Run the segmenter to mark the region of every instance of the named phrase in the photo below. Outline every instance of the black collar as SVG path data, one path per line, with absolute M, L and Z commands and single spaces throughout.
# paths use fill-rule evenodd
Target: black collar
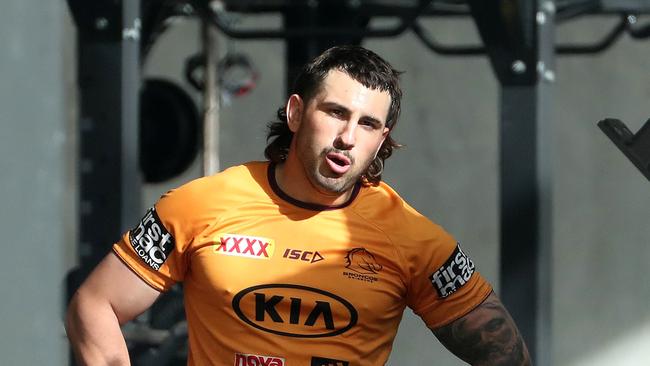
M 331 206 L 305 202 L 298 200 L 290 196 L 283 191 L 281 189 L 277 183 L 275 172 L 276 163 L 270 162 L 268 166 L 267 174 L 269 183 L 274 193 L 282 199 L 295 206 L 306 209 L 316 211 L 321 211 L 341 209 L 350 205 L 358 195 L 361 186 L 360 182 L 357 182 L 354 187 L 352 193 L 347 201 L 339 205 Z

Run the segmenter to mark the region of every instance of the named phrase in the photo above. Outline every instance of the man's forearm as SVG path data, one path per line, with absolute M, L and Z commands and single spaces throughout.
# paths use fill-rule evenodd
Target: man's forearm
M 130 365 L 127 347 L 121 331 L 118 319 L 109 303 L 94 300 L 90 297 L 77 293 L 73 298 L 69 306 L 66 317 L 66 331 L 75 355 L 78 365 Z

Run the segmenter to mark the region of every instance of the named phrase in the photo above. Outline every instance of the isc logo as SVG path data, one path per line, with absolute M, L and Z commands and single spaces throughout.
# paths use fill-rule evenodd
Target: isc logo
M 297 249 L 286 249 L 283 255 L 283 259 L 284 258 L 303 261 L 313 263 L 323 260 L 325 258 L 321 254 L 316 251 L 314 252 L 308 251 L 304 251 Z
M 266 356 L 247 354 L 241 354 L 237 353 L 235 359 L 235 366 L 285 366 L 285 359 L 272 356 Z
M 219 234 L 214 242 L 216 242 L 214 251 L 219 254 L 260 259 L 268 259 L 272 258 L 275 248 L 274 240 L 260 237 L 246 236 L 230 234 Z

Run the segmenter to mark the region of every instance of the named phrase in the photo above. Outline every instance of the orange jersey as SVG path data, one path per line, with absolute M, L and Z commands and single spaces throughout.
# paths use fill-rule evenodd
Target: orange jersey
M 337 207 L 327 207 L 296 201 L 281 191 L 275 182 L 273 165 L 266 162 L 256 162 L 231 168 L 213 176 L 198 179 L 164 195 L 135 228 L 125 234 L 113 251 L 143 280 L 159 291 L 165 291 L 178 282 L 184 282 L 184 297 L 189 333 L 189 365 L 290 365 L 383 365 L 387 360 L 405 307 L 409 306 L 432 329 L 448 324 L 472 310 L 490 294 L 492 288 L 475 270 L 472 262 L 449 234 L 410 207 L 385 183 L 372 187 L 356 187 L 349 202 Z

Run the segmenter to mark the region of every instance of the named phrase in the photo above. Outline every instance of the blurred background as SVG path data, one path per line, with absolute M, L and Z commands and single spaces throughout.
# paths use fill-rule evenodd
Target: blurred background
M 650 116 L 650 62 L 649 1 L 450 1 L 260 1 L 190 2 L 154 0 L 125 2 L 39 1 L 5 0 L 0 15 L 0 223 L 3 238 L 0 266 L 0 362 L 5 365 L 71 365 L 62 318 L 69 293 L 125 229 L 129 229 L 162 193 L 209 171 L 263 158 L 265 127 L 285 100 L 287 82 L 297 66 L 334 43 L 357 43 L 375 51 L 401 71 L 404 94 L 401 120 L 394 134 L 405 146 L 387 161 L 384 179 L 419 211 L 454 234 L 474 260 L 480 272 L 492 282 L 522 329 L 539 365 L 644 365 L 650 357 L 650 284 L 647 264 L 650 257 L 650 185 L 644 175 L 596 124 L 606 117 L 621 119 L 634 134 Z M 166 318 L 149 313 L 124 330 L 141 365 L 183 364 L 183 341 L 171 331 L 183 317 L 175 297 L 154 309 Z M 407 309 L 390 360 L 391 365 L 463 365 L 446 351 L 418 318 Z

